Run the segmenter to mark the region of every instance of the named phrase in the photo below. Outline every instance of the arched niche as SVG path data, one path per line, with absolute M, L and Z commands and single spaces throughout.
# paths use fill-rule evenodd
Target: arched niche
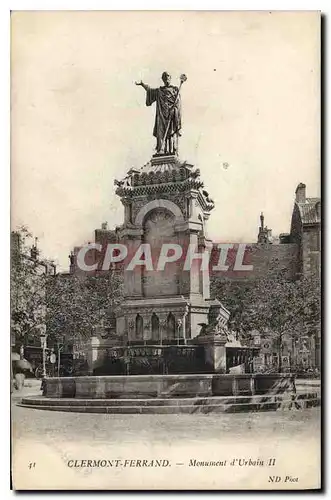
M 183 222 L 184 218 L 181 210 L 178 205 L 169 200 L 160 199 L 156 200 L 153 200 L 142 207 L 136 216 L 134 223 L 138 226 L 142 226 L 145 218 L 148 213 L 156 209 L 166 209 L 174 215 L 176 222 Z
M 155 312 L 152 315 L 151 319 L 152 335 L 152 340 L 159 341 L 160 339 L 160 323 L 159 318 Z
M 176 323 L 175 316 L 170 312 L 167 317 L 167 337 L 168 339 L 172 339 L 175 338 L 176 334 Z
M 178 291 L 177 268 L 175 263 L 168 263 L 163 270 L 159 270 L 157 266 L 162 249 L 164 244 L 170 244 L 177 243 L 177 236 L 175 232 L 175 225 L 176 219 L 173 213 L 167 209 L 158 207 L 148 212 L 143 221 L 143 242 L 147 245 L 150 251 L 152 262 L 152 269 L 147 270 L 143 265 L 141 270 L 142 274 L 143 295 L 146 297 L 155 297 L 176 295 Z
M 137 340 L 142 340 L 143 338 L 143 319 L 141 315 L 137 314 L 135 322 L 135 336 Z

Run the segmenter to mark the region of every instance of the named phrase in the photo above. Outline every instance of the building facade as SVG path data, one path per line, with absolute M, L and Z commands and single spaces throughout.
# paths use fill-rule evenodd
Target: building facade
M 11 347 L 13 352 L 19 353 L 23 356 L 29 358 L 29 352 L 32 351 L 40 363 L 41 357 L 41 351 L 36 354 L 36 350 L 41 349 L 40 336 L 45 335 L 47 327 L 46 309 L 44 301 L 46 296 L 46 285 L 45 276 L 52 276 L 56 274 L 56 267 L 54 263 L 48 260 L 41 258 L 37 243 L 36 237 L 34 243 L 30 248 L 25 246 L 22 235 L 19 231 L 11 231 Z
M 292 242 L 298 245 L 299 251 L 299 268 L 301 273 L 305 276 L 313 275 L 320 276 L 321 268 L 321 199 L 316 197 L 306 197 L 306 185 L 301 183 L 297 186 L 296 195 L 292 216 L 290 238 Z

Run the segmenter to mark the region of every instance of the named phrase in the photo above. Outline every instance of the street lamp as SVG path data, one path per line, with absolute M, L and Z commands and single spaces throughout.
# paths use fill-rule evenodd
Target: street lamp
M 60 371 L 61 355 L 61 351 L 62 351 L 64 347 L 64 343 L 63 342 L 62 347 L 58 341 L 58 356 L 57 360 L 58 360 L 57 366 L 57 370 L 58 378 L 60 375 Z
M 46 376 L 46 353 L 47 341 L 47 337 L 46 333 L 42 333 L 40 336 L 41 345 L 42 349 L 42 354 L 43 368 L 42 377 L 45 378 Z

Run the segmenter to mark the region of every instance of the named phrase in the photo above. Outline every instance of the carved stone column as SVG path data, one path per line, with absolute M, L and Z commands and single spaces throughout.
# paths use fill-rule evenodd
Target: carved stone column
M 160 315 L 159 313 L 160 329 L 160 340 L 161 346 L 164 339 L 167 339 L 167 333 L 168 335 L 167 328 L 167 314 L 165 313 L 161 313 Z
M 124 225 L 133 223 L 132 222 L 132 201 L 127 198 L 123 198 L 121 199 L 123 206 L 124 204 Z
M 196 201 L 198 197 L 198 191 L 191 191 L 190 195 L 189 218 L 190 219 L 197 220 L 196 207 Z
M 130 316 L 127 321 L 128 338 L 130 342 L 131 341 L 135 340 L 135 321 L 134 317 Z

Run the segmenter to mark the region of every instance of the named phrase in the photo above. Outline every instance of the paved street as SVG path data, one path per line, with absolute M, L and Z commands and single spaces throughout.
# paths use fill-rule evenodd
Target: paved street
M 219 439 L 230 439 L 259 440 L 272 437 L 278 441 L 300 439 L 318 433 L 320 410 L 315 408 L 304 410 L 232 414 L 212 415 L 122 415 L 90 414 L 55 412 L 23 408 L 13 405 L 12 417 L 14 437 L 22 438 L 35 436 L 38 440 L 47 439 L 51 436 L 64 440 L 89 442 L 102 441 L 128 443 L 151 440 L 160 442 L 171 440 L 175 442 L 177 439 L 195 442 Z
M 18 407 L 16 404 L 22 396 L 40 395 L 40 381 L 32 380 L 21 391 L 13 393 L 13 402 L 12 419 L 14 436 L 19 438 L 32 437 L 47 439 L 51 435 L 60 439 L 88 442 L 98 440 L 104 441 L 137 442 L 144 440 L 159 441 L 179 439 L 192 442 L 220 439 L 225 440 L 233 439 L 260 440 L 264 438 L 281 440 L 294 439 L 303 439 L 307 436 L 316 435 L 319 429 L 320 415 L 320 408 L 313 408 L 302 410 L 231 414 L 224 414 L 220 416 L 215 414 L 203 415 L 124 415 L 86 414 L 44 411 Z

